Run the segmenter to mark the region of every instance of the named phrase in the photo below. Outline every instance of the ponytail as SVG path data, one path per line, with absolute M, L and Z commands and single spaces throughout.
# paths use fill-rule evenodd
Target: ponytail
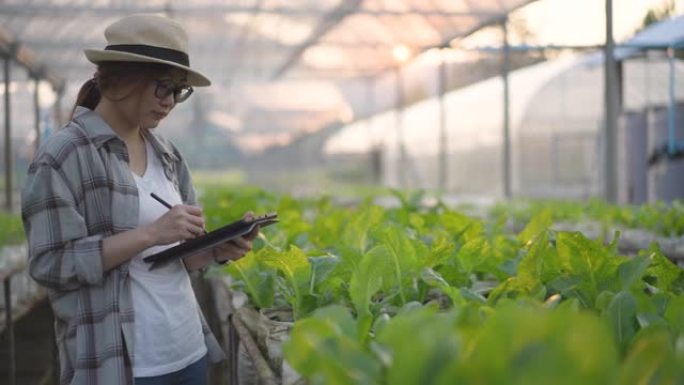
M 79 91 L 76 102 L 72 111 L 70 119 L 73 119 L 76 108 L 80 106 L 93 110 L 95 109 L 99 102 L 101 97 L 101 94 L 95 78 L 92 78 L 85 82 Z
M 76 108 L 79 106 L 94 110 L 101 100 L 103 93 L 108 95 L 108 99 L 113 101 L 122 100 L 130 95 L 125 95 L 119 99 L 110 99 L 109 91 L 121 84 L 138 83 L 147 79 L 151 79 L 160 74 L 168 72 L 171 67 L 164 64 L 140 62 L 105 62 L 98 63 L 96 72 L 92 78 L 84 83 L 79 91 L 76 102 L 72 111 L 70 119 L 73 119 Z

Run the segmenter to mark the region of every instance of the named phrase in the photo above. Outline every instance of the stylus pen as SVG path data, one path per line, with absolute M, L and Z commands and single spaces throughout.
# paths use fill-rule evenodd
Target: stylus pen
M 163 199 L 153 192 L 149 194 L 151 197 L 159 202 L 167 208 L 170 209 L 172 209 L 172 205 L 167 202 Z
M 150 195 L 151 197 L 159 202 L 167 208 L 170 209 L 172 209 L 172 205 L 170 204 L 162 198 L 153 192 L 151 192 Z M 203 230 L 203 234 L 205 234 L 208 232 L 205 230 Z

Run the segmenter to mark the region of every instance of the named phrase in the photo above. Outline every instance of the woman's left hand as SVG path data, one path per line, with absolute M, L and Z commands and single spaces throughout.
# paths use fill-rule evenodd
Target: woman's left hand
M 248 240 L 243 237 L 240 237 L 218 246 L 214 250 L 215 253 L 214 258 L 215 262 L 222 264 L 230 260 L 234 261 L 240 259 L 248 252 L 252 249 L 252 242 Z
M 252 232 L 242 237 L 237 238 L 226 243 L 218 246 L 214 249 L 215 254 L 214 257 L 215 262 L 222 264 L 230 260 L 236 261 L 241 258 L 252 249 L 252 240 L 255 238 L 259 231 L 258 225 Z M 253 212 L 247 212 L 242 219 L 249 220 L 253 218 Z

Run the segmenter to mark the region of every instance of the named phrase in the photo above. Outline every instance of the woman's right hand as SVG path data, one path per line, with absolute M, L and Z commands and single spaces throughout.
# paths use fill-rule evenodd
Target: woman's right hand
M 174 206 L 166 213 L 150 225 L 149 228 L 156 245 L 165 245 L 184 240 L 190 239 L 204 234 L 204 221 L 201 207 L 180 204 Z

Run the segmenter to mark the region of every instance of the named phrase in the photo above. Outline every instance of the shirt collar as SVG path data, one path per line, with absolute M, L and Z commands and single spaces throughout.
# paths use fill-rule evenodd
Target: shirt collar
M 143 129 L 142 132 L 145 139 L 149 141 L 155 151 L 156 152 L 163 155 L 165 157 L 170 159 L 174 161 L 178 161 L 179 159 L 175 153 L 175 152 L 171 150 L 165 141 L 161 140 L 156 134 L 152 132 L 148 129 Z
M 116 138 L 120 139 L 116 133 L 102 118 L 99 114 L 87 108 L 81 106 L 77 106 L 74 112 L 73 120 L 83 128 L 89 138 L 98 148 L 108 141 Z
M 73 120 L 77 122 L 84 130 L 89 138 L 98 149 L 105 143 L 113 139 L 121 139 L 118 135 L 102 118 L 99 114 L 92 110 L 81 106 L 77 106 L 74 112 Z M 178 158 L 172 150 L 167 145 L 148 129 L 143 129 L 142 131 L 145 138 L 150 141 L 155 152 L 159 153 L 177 162 Z

